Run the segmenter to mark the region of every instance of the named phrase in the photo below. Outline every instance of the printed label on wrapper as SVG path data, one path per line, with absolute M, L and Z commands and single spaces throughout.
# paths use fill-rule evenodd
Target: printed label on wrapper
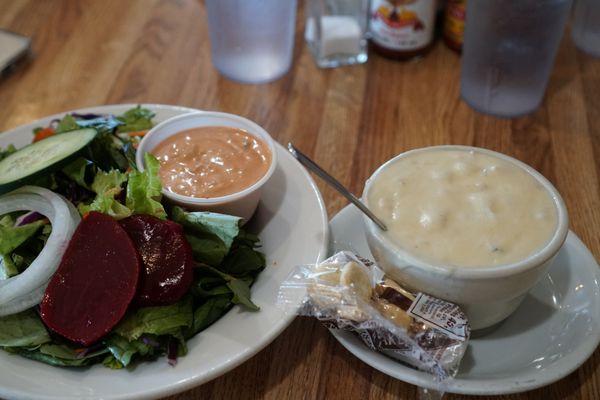
M 457 340 L 464 341 L 468 336 L 468 322 L 465 318 L 463 313 L 456 305 L 437 298 L 432 297 L 422 293 L 419 293 L 408 310 L 408 314 L 428 325 L 443 332 L 447 335 Z

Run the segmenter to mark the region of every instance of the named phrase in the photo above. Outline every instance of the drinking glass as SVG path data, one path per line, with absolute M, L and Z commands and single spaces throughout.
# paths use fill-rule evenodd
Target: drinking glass
M 221 74 L 231 79 L 245 83 L 262 83 L 275 80 L 283 75 L 289 70 L 292 61 L 297 0 L 206 0 L 206 5 L 211 46 L 212 62 Z
M 516 1 L 496 0 L 476 0 L 467 2 L 467 14 L 461 76 L 461 96 L 472 107 L 481 112 L 503 117 L 513 117 L 530 113 L 538 107 L 542 100 L 570 9 L 572 0 L 520 0 Z
M 576 0 L 574 10 L 574 17 L 572 27 L 572 37 L 577 47 L 595 57 L 600 57 L 600 0 Z

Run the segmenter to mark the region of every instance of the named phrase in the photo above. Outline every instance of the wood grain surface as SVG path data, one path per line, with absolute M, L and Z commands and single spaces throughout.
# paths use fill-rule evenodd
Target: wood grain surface
M 211 65 L 204 4 L 198 0 L 63 0 L 0 0 L 0 27 L 33 37 L 34 60 L 0 83 L 0 130 L 8 129 L 50 114 L 93 105 L 128 102 L 173 104 L 236 113 L 258 122 L 282 143 L 293 142 L 358 194 L 366 178 L 383 162 L 406 149 L 439 144 L 460 144 L 481 146 L 509 154 L 535 167 L 554 183 L 564 197 L 571 217 L 571 227 L 590 248 L 597 260 L 600 254 L 600 61 L 580 53 L 565 35 L 543 105 L 534 115 L 513 120 L 499 119 L 476 113 L 459 99 L 460 58 L 440 42 L 421 60 L 403 63 L 389 61 L 372 54 L 367 65 L 329 70 L 317 69 L 303 40 L 302 6 L 298 20 L 293 69 L 277 82 L 261 85 L 242 85 L 222 78 Z M 224 376 L 188 392 L 174 396 L 170 400 L 209 399 L 416 399 L 416 387 L 387 377 L 353 357 L 319 324 L 307 319 L 298 319 L 273 343 L 249 361 Z M 524 394 L 499 397 L 505 399 L 600 399 L 599 350 L 581 368 L 553 385 Z M 347 204 L 344 199 L 318 181 L 331 217 Z M 447 396 L 454 400 L 464 396 Z

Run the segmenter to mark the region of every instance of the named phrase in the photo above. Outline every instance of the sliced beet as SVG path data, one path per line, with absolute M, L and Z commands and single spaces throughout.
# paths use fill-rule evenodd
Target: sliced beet
M 141 260 L 131 239 L 117 221 L 105 214 L 90 212 L 80 223 L 70 241 L 57 271 L 50 281 L 40 306 L 40 312 L 42 319 L 49 328 L 65 338 L 86 346 L 93 344 L 109 332 L 123 317 L 136 292 L 141 268 Z
M 182 226 L 171 221 L 159 219 L 149 215 L 135 215 L 120 221 L 121 225 L 130 236 L 134 243 L 142 259 L 142 268 L 138 290 L 134 300 L 135 304 L 142 306 L 151 306 L 166 305 L 174 303 L 183 297 L 189 289 L 193 279 L 193 264 L 192 249 L 185 237 Z

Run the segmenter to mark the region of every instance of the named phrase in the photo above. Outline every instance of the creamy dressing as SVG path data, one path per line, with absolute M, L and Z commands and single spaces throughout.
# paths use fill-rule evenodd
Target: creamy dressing
M 259 181 L 267 172 L 270 166 L 272 158 L 271 151 L 266 143 L 241 129 L 221 126 L 222 127 L 201 127 L 183 131 L 173 135 L 158 144 L 152 151 L 161 163 L 159 174 L 163 185 L 167 190 L 182 195 L 200 198 L 210 198 L 219 197 L 239 192 Z
M 369 190 L 367 200 L 370 208 L 388 226 L 387 236 L 399 246 L 417 257 L 439 264 L 468 267 L 475 266 L 490 266 L 515 262 L 523 259 L 541 249 L 552 237 L 557 225 L 557 210 L 550 194 L 536 179 L 524 170 L 505 160 L 479 152 L 455 150 L 433 150 L 425 152 L 417 152 L 399 159 L 379 173 Z

